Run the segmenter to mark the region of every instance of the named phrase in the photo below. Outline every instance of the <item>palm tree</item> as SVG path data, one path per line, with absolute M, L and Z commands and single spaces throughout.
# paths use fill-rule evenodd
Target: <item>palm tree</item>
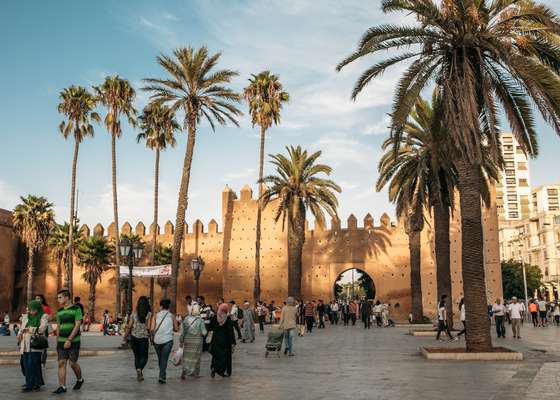
M 135 92 L 128 80 L 122 79 L 118 75 L 106 77 L 104 82 L 99 86 L 93 87 L 100 103 L 107 108 L 107 113 L 104 120 L 106 128 L 111 136 L 112 172 L 112 183 L 113 207 L 115 230 L 115 248 L 119 249 L 119 234 L 118 211 L 117 188 L 116 155 L 116 140 L 122 133 L 120 120 L 122 115 L 126 116 L 130 125 L 134 127 L 136 123 L 136 111 L 133 106 L 133 102 L 135 97 Z M 116 309 L 118 314 L 120 302 L 119 271 L 120 261 L 120 256 L 118 251 L 115 252 L 116 296 Z
M 270 73 L 270 71 L 264 71 L 256 75 L 254 73 L 249 80 L 249 84 L 244 90 L 244 97 L 248 103 L 253 126 L 259 125 L 260 129 L 259 175 L 258 182 L 261 182 L 263 178 L 264 160 L 265 138 L 266 131 L 274 124 L 279 124 L 282 104 L 289 100 L 289 94 L 281 89 L 284 89 L 277 76 Z M 261 230 L 261 221 L 262 205 L 260 200 L 257 205 L 256 237 L 255 248 L 255 268 L 253 297 L 256 304 L 260 299 L 260 252 Z M 262 185 L 259 183 L 259 199 L 262 195 Z
M 340 193 L 342 189 L 331 180 L 317 176 L 323 174 L 329 176 L 332 170 L 330 166 L 315 163 L 321 155 L 321 151 L 310 154 L 299 146 L 295 147 L 291 146 L 286 148 L 288 153 L 288 157 L 281 154 L 271 155 L 272 163 L 276 168 L 277 175 L 271 175 L 264 177 L 260 183 L 266 183 L 270 185 L 260 198 L 264 210 L 273 200 L 277 204 L 273 219 L 277 222 L 282 218 L 283 228 L 286 221 L 288 225 L 288 295 L 297 298 L 301 298 L 302 254 L 305 237 L 305 231 L 306 211 L 310 211 L 319 227 L 325 225 L 324 210 L 333 218 L 337 218 L 337 209 L 338 203 L 335 192 Z
M 62 273 L 62 267 L 67 268 L 68 264 L 68 256 L 70 247 L 69 243 L 69 239 L 71 239 L 73 243 L 71 245 L 72 248 L 77 248 L 83 239 L 80 234 L 78 225 L 79 221 L 76 219 L 76 225 L 73 226 L 73 234 L 69 235 L 69 225 L 66 221 L 63 225 L 59 224 L 55 224 L 54 228 L 49 236 L 48 243 L 50 250 L 51 260 L 57 264 L 57 291 L 61 289 L 68 282 L 61 283 Z M 66 270 L 65 277 L 69 275 Z
M 114 251 L 113 246 L 103 237 L 92 236 L 83 241 L 78 247 L 78 258 L 80 263 L 85 269 L 83 275 L 83 279 L 89 284 L 88 304 L 88 308 L 92 322 L 95 321 L 95 313 L 96 287 L 97 283 L 101 282 L 103 274 L 110 264 Z
M 392 149 L 382 157 L 378 167 L 380 173 L 376 187 L 379 192 L 385 185 L 389 183 L 389 200 L 396 203 L 396 213 L 399 218 L 404 216 L 406 220 L 406 230 L 409 241 L 410 265 L 411 296 L 412 302 L 411 310 L 413 323 L 421 323 L 423 319 L 423 311 L 421 277 L 421 235 L 424 225 L 424 208 L 427 202 L 425 187 L 431 183 L 427 179 L 431 178 L 425 164 L 426 160 L 421 160 L 417 150 L 413 146 L 401 147 L 396 157 Z M 392 145 L 391 138 L 382 145 L 384 149 Z
M 338 65 L 338 70 L 360 58 L 393 49 L 399 49 L 399 54 L 379 61 L 365 71 L 357 81 L 352 94 L 353 99 L 374 79 L 379 76 L 388 68 L 405 60 L 411 63 L 399 82 L 393 103 L 391 134 L 398 137 L 403 134 L 408 115 L 425 87 L 434 81 L 441 85 L 445 124 L 455 148 L 453 157 L 458 176 L 458 188 L 460 195 L 462 246 L 462 269 L 467 323 L 470 329 L 467 338 L 467 351 L 490 351 L 492 346 L 487 308 L 483 246 L 480 167 L 484 158 L 489 153 L 494 160 L 499 160 L 499 108 L 503 111 L 516 138 L 525 152 L 532 155 L 537 155 L 536 135 L 532 103 L 548 123 L 560 134 L 560 53 L 557 47 L 560 30 L 560 19 L 547 7 L 530 0 L 523 1 L 511 0 L 494 1 L 484 0 L 382 0 L 383 12 L 404 12 L 415 17 L 417 22 L 406 26 L 384 25 L 370 28 L 363 36 L 356 51 Z
M 27 264 L 26 268 L 27 278 L 27 303 L 33 299 L 33 289 L 34 267 L 35 256 L 47 243 L 49 235 L 54 225 L 54 211 L 52 210 L 53 204 L 48 202 L 46 198 L 29 195 L 26 197 L 20 197 L 22 202 L 14 207 L 13 220 L 14 230 L 27 249 Z
M 155 262 L 158 265 L 166 265 L 171 264 L 173 250 L 171 246 L 167 246 L 165 247 L 160 245 L 156 247 L 155 254 Z M 161 276 L 157 278 L 158 285 L 162 288 L 162 298 L 167 298 L 167 290 L 170 284 L 170 278 L 165 276 Z
M 170 76 L 165 79 L 145 79 L 147 85 L 144 90 L 151 92 L 152 101 L 162 104 L 168 104 L 173 112 L 181 108 L 185 112 L 184 127 L 188 133 L 187 143 L 178 198 L 173 246 L 171 288 L 171 300 L 175 306 L 177 298 L 177 283 L 179 267 L 181 245 L 184 233 L 184 221 L 188 203 L 188 193 L 193 155 L 197 128 L 202 119 L 206 120 L 214 132 L 216 123 L 224 126 L 228 121 L 238 126 L 237 116 L 243 113 L 234 105 L 240 101 L 240 96 L 231 89 L 225 86 L 239 73 L 229 70 L 214 70 L 222 53 L 209 55 L 206 46 L 195 51 L 192 47 L 174 49 L 173 57 L 161 55 L 156 58 L 158 62 Z
M 71 86 L 62 90 L 59 95 L 60 101 L 58 108 L 58 112 L 64 115 L 66 119 L 60 123 L 59 130 L 66 140 L 72 135 L 74 139 L 74 150 L 72 162 L 69 228 L 67 232 L 70 236 L 67 241 L 68 247 L 68 255 L 66 258 L 67 265 L 65 271 L 64 285 L 72 294 L 73 288 L 73 243 L 72 234 L 74 234 L 75 212 L 76 176 L 79 146 L 83 139 L 87 137 L 93 137 L 94 131 L 91 120 L 100 122 L 100 117 L 94 110 L 96 106 L 96 98 L 83 87 L 79 86 Z
M 175 114 L 172 110 L 165 106 L 157 103 L 151 103 L 143 109 L 143 113 L 139 118 L 141 131 L 137 137 L 137 141 L 145 140 L 148 148 L 155 151 L 154 184 L 154 212 L 153 223 L 154 229 L 152 233 L 152 265 L 155 265 L 155 253 L 157 241 L 157 232 L 156 228 L 158 223 L 158 193 L 160 152 L 169 146 L 174 147 L 176 143 L 175 136 L 175 132 L 180 130 L 180 126 L 175 119 Z M 154 287 L 154 278 L 150 278 L 150 297 L 153 309 Z

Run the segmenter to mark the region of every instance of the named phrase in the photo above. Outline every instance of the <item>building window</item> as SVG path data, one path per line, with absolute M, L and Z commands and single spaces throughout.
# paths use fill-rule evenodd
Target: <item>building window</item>
M 558 204 L 558 198 L 552 197 L 550 198 L 549 199 L 549 204 L 556 205 Z
M 515 168 L 515 162 L 513 161 L 506 161 L 505 163 L 505 167 L 508 168 Z
M 518 218 L 518 212 L 509 212 L 509 218 Z
M 518 204 L 516 203 L 508 203 L 508 208 L 511 210 L 517 210 L 518 208 Z
M 506 176 L 515 176 L 515 170 L 509 169 L 508 168 L 505 172 Z
M 513 194 L 512 196 L 512 194 L 508 194 L 507 199 L 509 201 L 517 201 L 517 195 Z
M 518 169 L 521 170 L 527 170 L 527 167 L 526 162 L 518 162 Z
M 520 178 L 519 181 L 519 186 L 527 187 L 528 185 L 528 180 L 524 178 Z
M 547 194 L 550 196 L 557 196 L 558 194 L 558 190 L 553 188 L 549 188 L 548 190 L 547 188 Z
M 515 182 L 515 178 L 507 178 L 506 180 L 506 184 L 509 185 L 515 185 L 516 181 Z
M 559 207 L 557 206 L 549 206 L 549 211 L 558 211 L 559 209 Z

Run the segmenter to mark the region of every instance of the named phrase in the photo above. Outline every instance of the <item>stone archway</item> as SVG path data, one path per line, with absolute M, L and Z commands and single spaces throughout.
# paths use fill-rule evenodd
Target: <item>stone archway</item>
M 349 268 L 338 274 L 333 286 L 333 297 L 336 299 L 368 299 L 373 300 L 376 295 L 376 289 L 375 284 L 371 276 L 363 270 L 358 268 Z

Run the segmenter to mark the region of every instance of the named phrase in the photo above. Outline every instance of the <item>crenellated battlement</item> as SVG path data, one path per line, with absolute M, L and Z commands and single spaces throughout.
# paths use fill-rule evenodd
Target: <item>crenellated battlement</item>
M 240 190 L 239 194 L 226 185 L 222 196 L 224 215 L 223 224 L 227 224 L 224 218 L 231 218 L 231 224 L 235 226 L 236 220 L 232 217 L 236 210 L 240 210 L 245 221 L 252 218 L 256 215 L 257 199 L 253 197 L 253 189 L 248 185 L 244 185 Z M 321 227 L 316 224 L 311 229 L 310 222 L 306 221 L 305 231 L 310 232 L 331 232 L 362 230 L 369 230 L 395 228 L 398 224 L 392 221 L 387 213 L 382 213 L 377 226 L 372 215 L 368 213 L 363 218 L 360 225 L 354 213 L 348 216 L 343 227 L 340 219 L 331 219 L 328 227 Z M 120 228 L 121 234 L 136 234 L 142 237 L 152 236 L 155 229 L 157 237 L 167 239 L 174 234 L 175 227 L 171 221 L 167 220 L 163 225 L 163 231 L 159 225 L 150 224 L 139 221 L 134 226 L 129 221 L 125 221 Z M 185 238 L 208 234 L 217 235 L 223 234 L 216 219 L 212 218 L 206 225 L 200 219 L 195 219 L 191 230 L 185 221 Z M 91 235 L 115 237 L 115 226 L 113 222 L 106 228 L 99 222 L 92 229 L 87 224 L 81 225 L 80 232 L 86 237 Z M 145 227 L 149 225 L 149 231 Z

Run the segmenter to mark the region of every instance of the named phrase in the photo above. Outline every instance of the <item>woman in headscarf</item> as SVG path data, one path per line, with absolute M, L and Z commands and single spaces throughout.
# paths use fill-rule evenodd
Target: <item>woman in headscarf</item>
M 196 304 L 191 306 L 190 310 L 190 314 L 185 317 L 182 322 L 182 332 L 180 338 L 180 345 L 183 346 L 183 351 L 182 372 L 181 379 L 185 380 L 187 375 L 197 378 L 200 376 L 200 368 L 201 356 L 203 345 L 203 338 L 208 333 L 204 322 L 200 316 L 200 307 Z
M 23 388 L 23 392 L 35 391 L 40 390 L 40 387 L 44 385 L 41 366 L 41 358 L 44 348 L 36 348 L 32 347 L 32 343 L 36 345 L 38 341 L 36 337 L 42 336 L 43 340 L 47 338 L 46 334 L 48 326 L 48 316 L 43 309 L 40 301 L 33 300 L 29 303 L 27 316 L 22 323 L 22 328 L 18 335 L 18 340 L 22 357 L 23 370 L 25 377 L 25 384 Z
M 229 312 L 229 308 L 227 304 L 221 304 L 218 309 L 217 314 L 213 317 L 208 325 L 208 329 L 212 336 L 210 348 L 210 353 L 212 354 L 211 369 L 211 376 L 213 377 L 217 374 L 223 377 L 231 376 L 232 370 L 232 356 L 236 343 L 232 319 L 228 317 Z

